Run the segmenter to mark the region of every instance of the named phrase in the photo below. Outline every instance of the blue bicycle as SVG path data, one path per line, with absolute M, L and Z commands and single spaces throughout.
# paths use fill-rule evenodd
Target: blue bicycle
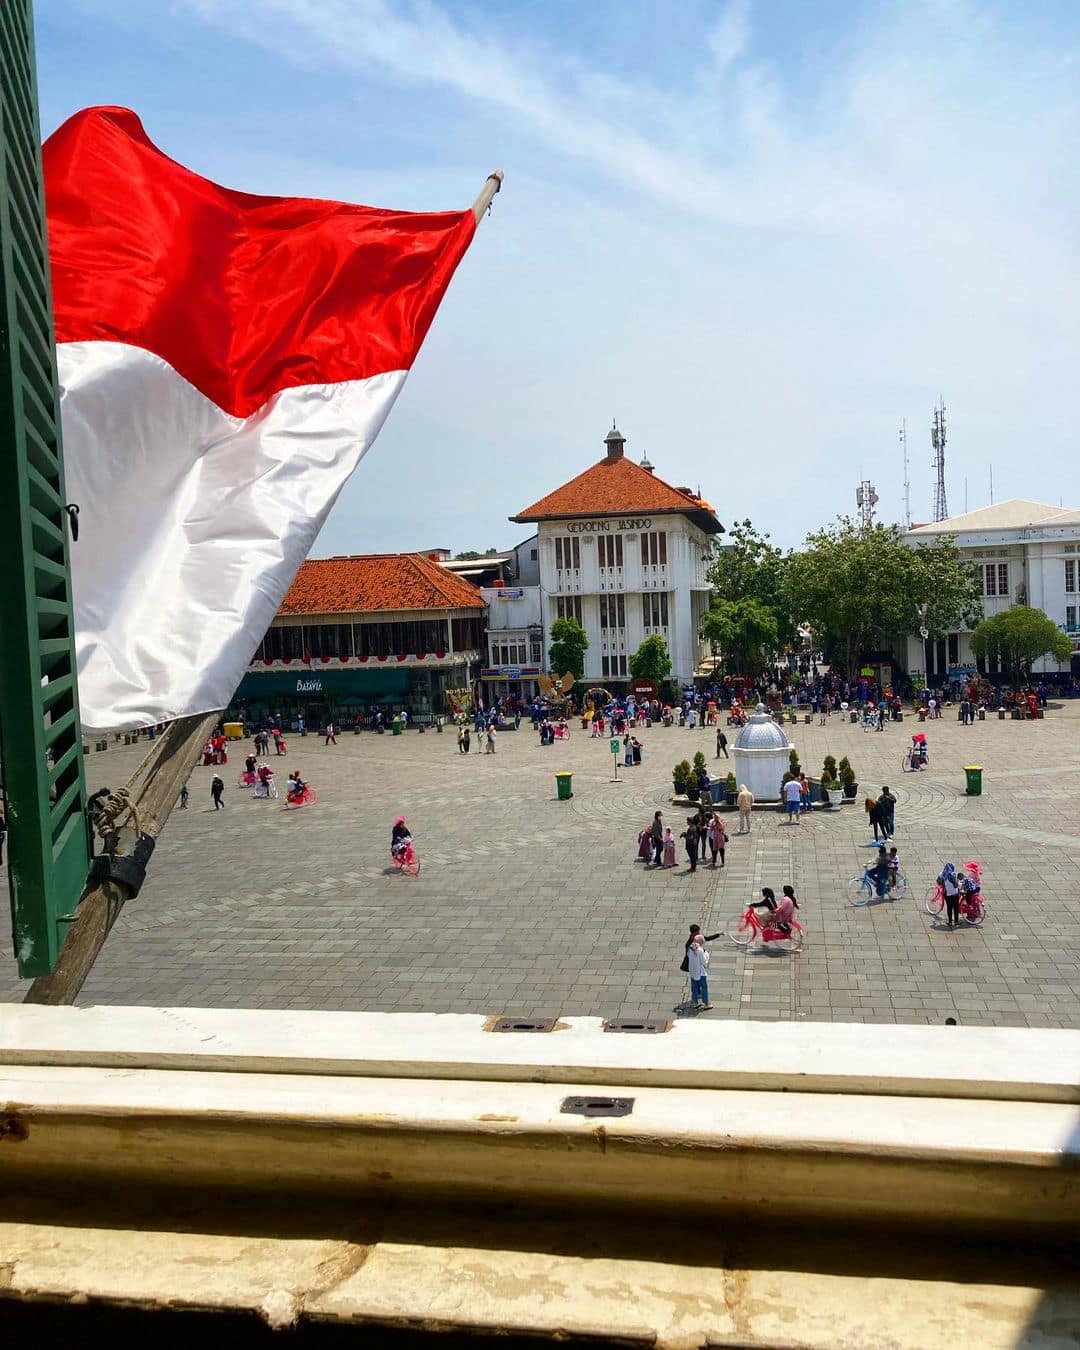
M 902 870 L 898 870 L 894 879 L 885 882 L 879 895 L 871 867 L 866 867 L 861 877 L 853 878 L 847 883 L 852 905 L 859 907 L 865 906 L 875 899 L 883 899 L 894 900 L 903 898 L 907 889 L 907 880 Z

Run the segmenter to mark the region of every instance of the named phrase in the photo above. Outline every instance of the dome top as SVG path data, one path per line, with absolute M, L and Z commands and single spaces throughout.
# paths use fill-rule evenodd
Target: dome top
M 759 703 L 755 711 L 748 719 L 735 740 L 735 749 L 762 750 L 782 750 L 786 753 L 790 746 L 789 740 L 783 729 L 765 709 L 764 704 Z

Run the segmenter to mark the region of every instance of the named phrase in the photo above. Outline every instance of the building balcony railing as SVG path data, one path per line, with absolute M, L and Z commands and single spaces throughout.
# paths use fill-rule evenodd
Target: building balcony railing
M 319 656 L 269 659 L 256 655 L 251 660 L 249 668 L 254 671 L 263 670 L 290 670 L 347 668 L 366 669 L 404 665 L 434 668 L 454 666 L 481 659 L 480 651 L 473 650 L 454 652 L 400 653 L 365 656 Z

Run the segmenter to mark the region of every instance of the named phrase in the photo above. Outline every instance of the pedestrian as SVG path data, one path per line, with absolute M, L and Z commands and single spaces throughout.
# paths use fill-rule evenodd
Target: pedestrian
M 184 810 L 188 809 L 188 802 L 190 793 L 186 782 L 181 787 L 179 798 L 179 803 L 180 809 Z
M 664 833 L 663 840 L 663 868 L 674 868 L 676 864 L 676 842 L 671 828 L 667 827 Z
M 693 938 L 687 954 L 691 991 L 691 1001 L 698 1010 L 710 1010 L 712 1006 L 709 1000 L 707 974 L 709 962 L 709 955 L 702 935 L 698 933 Z
M 783 790 L 785 805 L 789 826 L 793 824 L 801 824 L 800 814 L 801 810 L 801 787 L 799 779 L 791 778 L 784 786 Z
M 661 811 L 657 810 L 654 814 L 653 822 L 650 829 L 653 851 L 653 866 L 661 866 L 664 844 L 664 830 Z
M 959 923 L 959 883 L 954 865 L 950 861 L 944 867 L 937 880 L 943 889 L 945 901 L 948 926 L 950 930 L 955 929 Z
M 711 854 L 711 867 L 716 868 L 718 855 L 720 860 L 719 864 L 722 869 L 725 865 L 725 856 L 728 839 L 725 825 L 718 814 L 713 813 L 708 828 L 708 841 Z
M 223 809 L 224 805 L 222 798 L 224 789 L 224 783 L 221 777 L 215 774 L 212 779 L 211 784 L 211 794 L 215 811 L 219 809 Z
M 727 738 L 723 730 L 718 728 L 716 739 L 716 757 L 720 757 L 722 753 L 724 758 L 729 758 Z
M 325 730 L 325 744 L 328 745 L 332 743 L 336 746 L 336 730 L 332 721 L 327 723 Z
M 811 807 L 811 798 L 809 781 L 804 771 L 800 776 L 800 802 L 802 811 L 810 811 Z
M 679 835 L 684 841 L 689 864 L 689 870 L 692 874 L 697 871 L 698 848 L 698 829 L 696 816 L 687 817 L 687 829 Z
M 302 737 L 306 736 L 306 725 L 304 716 L 300 714 L 297 719 L 297 731 Z
M 409 717 L 407 709 L 403 706 L 400 711 L 399 715 L 403 733 L 407 728 Z
M 739 814 L 739 834 L 748 834 L 751 830 L 752 809 L 754 804 L 754 796 L 746 785 L 742 784 L 739 789 L 736 802 Z
M 877 842 L 879 838 L 879 832 L 882 828 L 881 821 L 881 811 L 877 799 L 867 796 L 864 801 L 864 808 L 873 831 L 874 841 Z M 883 830 L 880 838 L 886 838 Z
M 487 732 L 487 745 L 486 752 L 493 755 L 496 751 L 495 741 L 496 735 L 496 729 L 493 721 L 488 727 Z
M 467 753 L 465 741 L 465 729 L 463 725 L 459 723 L 457 730 L 457 746 L 460 753 Z
M 882 787 L 878 802 L 881 815 L 881 822 L 884 833 L 887 838 L 893 837 L 895 832 L 894 816 L 897 799 L 886 784 Z
M 462 753 L 467 755 L 470 750 L 470 742 L 471 736 L 468 724 L 462 724 L 461 730 L 462 736 Z

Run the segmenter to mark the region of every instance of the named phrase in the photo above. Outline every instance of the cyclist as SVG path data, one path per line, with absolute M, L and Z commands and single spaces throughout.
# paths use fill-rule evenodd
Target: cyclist
M 773 925 L 786 935 L 791 935 L 794 911 L 799 905 L 792 885 L 784 885 L 782 889 L 782 895 L 773 913 Z
M 394 822 L 392 827 L 391 846 L 392 855 L 397 856 L 405 852 L 412 842 L 412 837 L 404 817 L 398 817 Z
M 307 785 L 301 777 L 298 771 L 292 771 L 289 776 L 287 798 L 291 802 L 298 803 L 303 800 L 307 789 Z
M 864 877 L 873 883 L 876 895 L 880 898 L 885 897 L 890 880 L 890 856 L 882 842 L 879 848 L 873 864 L 867 864 L 864 873 Z

